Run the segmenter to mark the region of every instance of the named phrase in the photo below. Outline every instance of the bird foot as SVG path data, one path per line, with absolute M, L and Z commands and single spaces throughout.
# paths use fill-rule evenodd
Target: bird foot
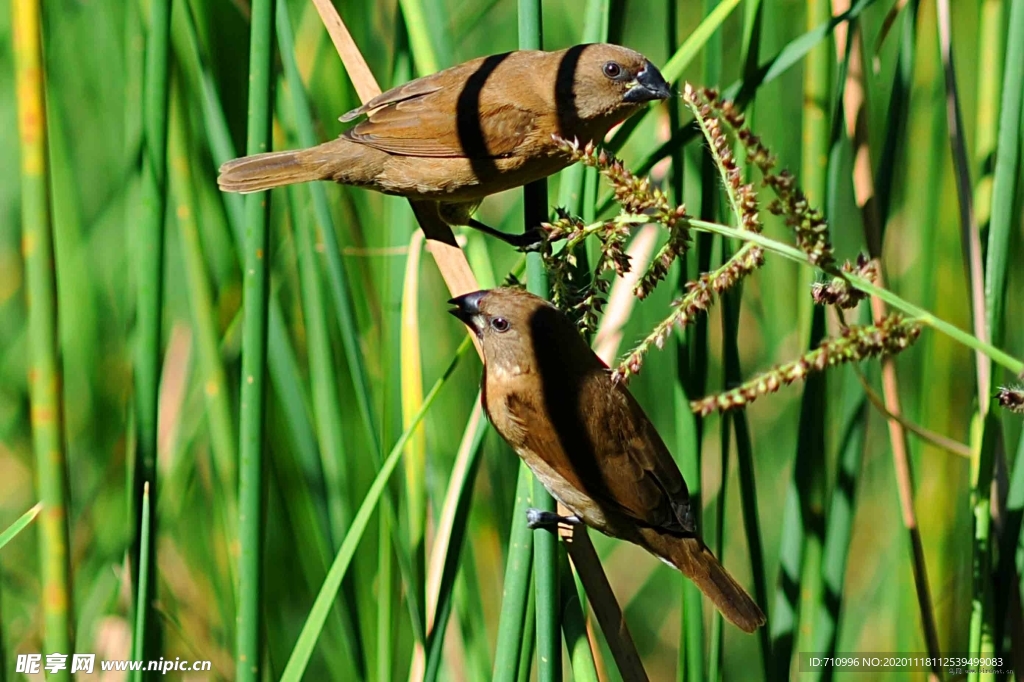
M 581 519 L 575 515 L 567 517 L 561 516 L 556 513 L 544 510 L 533 508 L 526 509 L 527 525 L 532 531 L 539 528 L 555 528 L 560 524 L 577 525 L 582 523 Z
M 513 234 L 505 233 L 486 225 L 475 219 L 468 220 L 468 226 L 479 231 L 496 238 L 514 247 L 521 252 L 542 252 L 546 238 L 546 231 L 539 227 L 532 228 L 521 234 Z
M 518 238 L 516 246 L 519 251 L 525 253 L 539 253 L 543 252 L 547 237 L 546 230 L 537 226 L 526 231 Z

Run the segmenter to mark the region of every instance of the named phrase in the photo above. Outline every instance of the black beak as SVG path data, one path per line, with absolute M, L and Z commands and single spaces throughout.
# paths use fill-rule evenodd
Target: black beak
M 449 300 L 448 303 L 456 307 L 448 311 L 448 312 L 460 320 L 474 331 L 479 338 L 482 332 L 481 319 L 480 302 L 487 291 L 476 291 Z
M 642 103 L 657 100 L 663 100 L 671 97 L 671 89 L 658 69 L 648 61 L 636 77 L 636 84 L 627 91 L 623 98 L 625 102 L 636 103 Z

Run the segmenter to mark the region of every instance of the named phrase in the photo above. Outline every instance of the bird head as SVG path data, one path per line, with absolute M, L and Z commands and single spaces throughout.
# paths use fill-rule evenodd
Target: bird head
M 566 49 L 561 58 L 556 83 L 556 91 L 559 101 L 574 101 L 576 115 L 582 121 L 606 120 L 615 123 L 624 119 L 648 102 L 667 99 L 673 92 L 658 69 L 643 55 L 631 49 L 611 44 L 588 44 Z
M 516 374 L 539 371 L 538 363 L 547 365 L 549 361 L 555 361 L 569 369 L 568 365 L 581 361 L 590 362 L 596 358 L 570 318 L 547 301 L 520 289 L 509 288 L 475 291 L 452 299 L 448 302 L 454 306 L 449 312 L 469 327 L 481 342 L 485 364 L 490 372 Z

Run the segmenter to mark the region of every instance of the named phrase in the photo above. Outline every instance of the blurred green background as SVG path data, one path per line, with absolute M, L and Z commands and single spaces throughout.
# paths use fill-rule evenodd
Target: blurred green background
M 375 423 L 363 422 L 331 290 L 323 233 L 307 186 L 272 195 L 272 291 L 282 314 L 271 326 L 271 379 L 268 396 L 264 563 L 265 677 L 279 678 L 346 526 L 417 403 L 412 384 L 427 390 L 448 366 L 465 330 L 446 313 L 447 291 L 429 255 L 407 263 L 416 224 L 405 200 L 324 184 L 356 315 L 358 349 Z M 127 561 L 140 513 L 133 495 L 133 346 L 135 335 L 144 57 L 150 1 L 51 0 L 42 5 L 52 202 L 69 484 L 74 651 L 129 658 L 135 598 Z M 165 278 L 159 408 L 155 611 L 161 624 L 161 656 L 213 660 L 213 679 L 234 678 L 237 466 L 228 456 L 237 447 L 241 330 L 241 273 L 235 239 L 238 209 L 216 190 L 216 171 L 225 143 L 244 149 L 249 50 L 247 0 L 176 0 L 172 3 Z M 861 12 L 868 132 L 879 190 L 890 197 L 882 261 L 890 290 L 966 330 L 972 324 L 946 112 L 935 3 L 911 0 L 902 7 L 874 1 Z M 885 420 L 869 406 L 844 430 L 860 389 L 849 367 L 828 374 L 812 410 L 824 441 L 804 464 L 820 482 L 817 499 L 805 500 L 807 528 L 823 529 L 840 487 L 856 486 L 835 651 L 926 652 Z M 398 501 L 398 526 L 380 529 L 373 515 L 305 679 L 407 679 L 415 638 L 388 532 L 413 554 L 424 532 L 428 556 L 455 457 L 476 397 L 481 364 L 470 352 L 443 388 L 406 454 L 424 468 L 400 466 L 390 486 Z M 706 535 L 729 569 L 747 586 L 763 570 L 771 620 L 784 590 L 785 506 L 802 440 L 801 385 L 793 385 L 747 409 L 763 565 L 752 566 L 735 451 L 722 471 L 723 420 L 715 414 L 703 421 L 701 491 Z M 18 136 L 9 2 L 0 13 L 0 194 L 0 528 L 6 528 L 37 500 L 27 387 L 26 282 L 21 250 Z M 377 79 L 385 88 L 433 70 L 423 56 L 432 53 L 438 68 L 518 46 L 515 0 L 339 1 L 335 3 Z M 486 679 L 493 660 L 518 460 L 489 428 L 484 436 L 439 679 Z M 910 435 L 915 501 L 941 651 L 967 652 L 972 600 L 971 462 Z M 994 139 L 1002 81 L 1004 50 L 1010 1 L 964 0 L 952 3 L 953 45 L 977 213 L 986 231 L 992 166 L 981 139 Z M 652 681 L 682 676 L 681 577 L 638 548 L 592 534 Z M 798 356 L 808 347 L 811 271 L 768 254 L 766 266 L 743 286 L 737 341 L 743 377 Z M 966 444 L 978 405 L 973 352 L 928 329 L 897 361 L 900 397 L 907 419 Z M 741 3 L 682 73 L 691 83 L 724 87 L 741 77 L 754 33 L 759 62 L 766 62 L 830 14 L 828 3 L 766 0 Z M 806 72 L 814 59 L 826 77 L 820 110 L 828 127 L 839 91 L 840 59 L 830 32 L 811 54 L 756 90 L 747 111 L 753 128 L 787 168 L 802 173 L 809 144 Z M 15 655 L 44 651 L 37 527 L 31 526 L 0 551 L 0 679 L 13 674 Z M 344 130 L 337 117 L 360 103 L 311 3 L 304 0 L 286 0 L 295 36 L 295 55 L 320 141 Z M 633 47 L 661 66 L 714 5 L 654 0 L 617 0 L 608 5 L 610 40 Z M 840 260 L 864 250 L 864 227 L 852 188 L 853 152 L 843 127 L 826 181 L 805 189 L 826 211 Z M 676 404 L 677 345 L 653 353 L 630 387 L 681 461 L 693 435 Z M 706 214 L 719 177 L 702 165 L 702 140 L 652 170 L 657 183 L 678 183 L 691 214 Z M 1024 309 L 1020 203 L 1009 241 L 1005 351 L 1024 356 Z M 760 640 L 725 626 L 719 674 L 727 680 L 765 676 Z M 544 0 L 544 47 L 556 50 L 582 41 L 585 9 L 579 0 Z M 521 256 L 502 244 L 468 231 L 463 238 L 481 285 L 500 284 Z M 666 104 L 655 107 L 619 152 L 629 165 L 643 162 L 690 119 L 673 129 Z M 624 330 L 620 356 L 662 319 L 679 288 L 675 271 L 653 296 L 636 306 Z M 292 92 L 277 54 L 274 149 L 299 146 Z M 522 191 L 488 198 L 477 217 L 508 232 L 522 230 Z M 722 307 L 708 316 L 707 393 L 723 386 Z M 1019 467 L 1020 417 L 1000 414 L 1005 467 L 996 466 L 1003 482 Z M 710 607 L 704 605 L 706 666 L 718 651 Z M 813 614 L 826 597 L 796 586 L 795 604 Z M 342 610 L 351 618 L 358 654 L 339 644 Z M 839 475 L 840 446 L 853 442 L 853 479 Z M 801 617 L 795 636 L 801 643 L 814 641 L 815 617 Z M 793 241 L 782 221 L 765 214 L 767 235 Z M 908 91 L 892 95 L 902 49 Z M 226 117 L 228 138 L 210 124 L 219 105 Z M 424 9 L 425 23 L 412 26 L 406 17 L 415 5 Z M 402 297 L 411 270 L 419 274 L 415 296 Z M 558 177 L 548 182 L 551 205 L 561 196 Z M 994 33 L 985 33 L 984 8 L 994 15 Z M 606 649 L 600 665 L 618 679 Z M 682 356 L 697 335 L 679 336 Z M 876 362 L 866 372 L 880 392 Z M 426 491 L 426 517 L 414 501 Z M 325 389 L 324 362 L 336 378 Z M 997 370 L 993 386 L 1013 381 Z M 430 49 L 410 48 L 424 35 Z M 883 148 L 891 165 L 878 169 Z M 925 677 L 904 671 L 892 679 Z

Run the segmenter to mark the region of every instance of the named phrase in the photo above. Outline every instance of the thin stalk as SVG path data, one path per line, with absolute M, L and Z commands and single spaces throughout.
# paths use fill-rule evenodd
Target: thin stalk
M 170 0 L 156 0 L 150 4 L 150 19 L 146 45 L 143 90 L 143 139 L 140 228 L 137 234 L 137 271 L 135 383 L 136 469 L 133 497 L 140 506 L 143 486 L 148 482 L 152 497 L 158 498 L 157 463 L 158 396 L 160 380 L 163 301 L 164 236 L 167 193 L 167 171 L 168 95 L 170 90 L 168 76 L 170 21 Z M 160 647 L 159 620 L 150 613 L 146 629 L 148 641 L 144 643 L 145 658 L 156 658 Z M 138 526 L 133 546 L 133 568 L 135 580 L 141 582 L 138 570 L 142 528 Z M 148 583 L 156 589 L 155 568 L 160 562 L 155 556 L 149 565 Z M 155 538 L 158 529 L 151 527 L 144 532 Z M 148 611 L 150 602 L 136 605 Z M 158 517 L 150 515 L 150 522 L 155 525 Z
M 388 519 L 383 516 L 379 519 L 378 532 L 378 572 L 376 578 L 378 588 L 377 619 L 377 680 L 393 680 L 393 672 L 395 634 L 393 628 L 393 622 L 395 585 L 392 568 L 393 564 L 391 543 L 389 539 L 393 531 Z
M 518 676 L 519 659 L 524 640 L 525 618 L 532 572 L 531 567 L 534 544 L 531 530 L 527 527 L 526 511 L 532 504 L 533 483 L 531 474 L 526 465 L 520 463 L 512 523 L 509 540 L 492 678 L 494 682 L 514 682 Z
M 715 505 L 715 543 L 714 552 L 717 557 L 723 557 L 726 540 L 726 504 L 728 496 L 728 482 L 729 458 L 731 446 L 731 415 L 723 415 L 719 422 L 720 442 L 720 476 L 721 482 Z M 708 656 L 708 679 L 716 682 L 722 679 L 723 653 L 723 617 L 717 609 L 713 609 L 711 616 L 710 640 Z
M 0 550 L 29 525 L 38 515 L 42 508 L 42 503 L 38 503 L 31 508 L 0 533 Z
M 528 598 L 524 620 L 524 638 L 519 653 L 516 682 L 530 682 L 532 674 L 532 668 L 533 656 L 536 645 L 536 603 L 535 574 L 531 573 L 527 592 Z
M 562 626 L 566 648 L 569 654 L 573 679 L 577 682 L 598 682 L 597 670 L 587 631 L 587 620 L 584 608 L 585 595 L 582 590 L 582 586 L 578 585 L 571 569 L 565 549 L 559 547 L 559 567 Z
M 132 659 L 141 660 L 145 655 L 144 649 L 147 615 L 148 609 L 141 606 L 149 602 L 149 568 L 152 540 L 149 523 L 151 511 L 150 488 L 148 481 L 143 484 L 143 491 L 141 511 L 141 530 L 139 560 L 139 580 L 137 585 L 136 608 L 132 649 Z M 132 679 L 137 682 L 141 681 L 144 677 L 140 669 L 132 672 Z
M 243 302 L 244 310 L 241 377 L 240 428 L 239 534 L 240 542 L 239 577 L 239 600 L 237 614 L 236 679 L 242 682 L 256 682 L 261 676 L 262 598 L 263 482 L 262 475 L 264 444 L 269 266 L 269 194 L 260 191 L 247 197 L 245 203 L 246 238 L 243 277 Z M 250 29 L 249 92 L 246 154 L 267 152 L 270 142 L 272 107 L 272 69 L 274 0 L 253 0 Z
M 536 641 L 538 682 L 554 682 L 562 677 L 558 567 L 558 534 L 543 529 L 533 533 L 536 607 Z M 543 33 L 540 0 L 518 0 L 519 49 L 543 50 Z M 542 179 L 524 187 L 524 230 L 530 230 L 548 218 L 547 181 Z M 529 291 L 545 298 L 549 296 L 547 276 L 541 253 L 529 253 L 526 259 L 527 287 Z M 556 503 L 540 481 L 535 479 L 533 483 L 533 507 L 550 512 L 556 511 Z
M 72 651 L 71 624 L 72 583 L 69 554 L 69 521 L 60 358 L 58 344 L 58 319 L 47 152 L 46 107 L 39 0 L 15 0 L 12 4 L 14 53 L 21 166 L 22 247 L 27 297 L 28 376 L 32 439 L 35 456 L 38 494 L 42 508 L 39 543 L 44 640 L 45 652 L 68 652 Z M 68 680 L 67 669 L 51 675 L 49 679 Z

